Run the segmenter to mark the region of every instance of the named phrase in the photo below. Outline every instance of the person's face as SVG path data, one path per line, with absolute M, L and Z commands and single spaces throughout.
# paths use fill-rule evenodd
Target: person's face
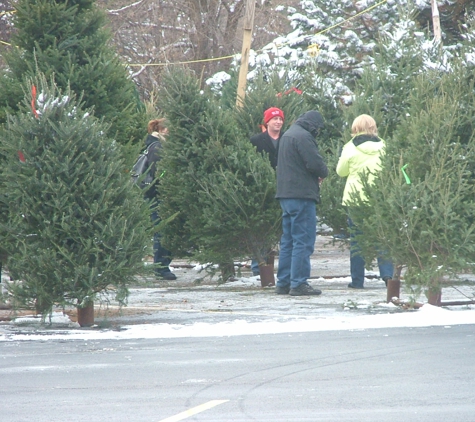
M 267 126 L 268 130 L 269 130 L 272 132 L 280 132 L 281 129 L 284 122 L 281 116 L 275 116 L 268 121 Z

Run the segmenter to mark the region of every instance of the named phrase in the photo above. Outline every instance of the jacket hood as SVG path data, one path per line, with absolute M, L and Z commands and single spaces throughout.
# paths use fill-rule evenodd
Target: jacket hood
M 316 137 L 320 129 L 324 127 L 324 123 L 322 115 L 316 110 L 311 110 L 299 116 L 295 123 L 297 124 L 309 132 L 315 137 Z
M 378 137 L 371 135 L 363 134 L 361 135 L 356 135 L 352 141 L 356 148 L 361 152 L 368 155 L 380 154 L 381 150 L 384 149 L 385 145 L 384 141 Z

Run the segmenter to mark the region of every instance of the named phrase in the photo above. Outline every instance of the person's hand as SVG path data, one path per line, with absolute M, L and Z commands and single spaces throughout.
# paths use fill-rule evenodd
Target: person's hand
M 322 183 L 324 179 L 322 178 L 318 178 L 319 187 L 321 187 Z

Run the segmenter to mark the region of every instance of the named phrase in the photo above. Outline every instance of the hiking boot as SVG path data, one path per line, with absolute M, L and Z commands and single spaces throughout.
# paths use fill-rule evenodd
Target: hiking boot
M 275 289 L 275 293 L 279 295 L 284 295 L 289 294 L 290 288 L 290 286 L 284 286 L 286 287 L 280 286 L 276 286 Z
M 304 296 L 315 295 L 319 295 L 323 292 L 320 290 L 312 287 L 308 284 L 306 283 L 302 283 L 304 284 L 300 284 L 297 288 L 294 288 L 290 289 L 289 294 L 292 296 Z
M 362 286 L 356 286 L 351 283 L 349 283 L 348 286 L 348 288 L 357 289 L 364 289 L 364 287 Z

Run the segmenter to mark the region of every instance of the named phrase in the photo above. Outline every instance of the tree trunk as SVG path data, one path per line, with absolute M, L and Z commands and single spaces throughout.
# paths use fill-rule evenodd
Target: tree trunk
M 78 324 L 82 327 L 90 327 L 94 325 L 94 304 L 91 300 L 86 306 L 81 308 L 79 306 L 77 309 L 77 320 Z
M 224 263 L 219 264 L 222 280 L 223 283 L 227 281 L 230 277 L 234 277 L 235 273 L 234 267 L 234 263 L 235 262 L 231 261 L 230 262 Z
M 394 297 L 398 298 L 399 300 L 400 296 L 400 280 L 402 268 L 402 266 L 397 266 L 396 269 L 395 273 L 393 276 L 393 278 L 388 280 L 387 285 L 387 303 L 388 303 L 392 302 Z
M 389 303 L 393 301 L 393 297 L 394 298 L 400 299 L 400 282 L 399 278 L 394 277 L 393 279 L 389 279 L 387 282 L 387 303 Z
M 275 256 L 275 252 L 271 251 L 268 255 L 265 262 L 259 264 L 259 268 L 261 284 L 262 287 L 266 287 L 275 286 L 274 267 Z
M 427 291 L 428 303 L 434 306 L 440 306 L 441 304 L 441 289 L 437 290 L 429 289 L 428 293 Z

